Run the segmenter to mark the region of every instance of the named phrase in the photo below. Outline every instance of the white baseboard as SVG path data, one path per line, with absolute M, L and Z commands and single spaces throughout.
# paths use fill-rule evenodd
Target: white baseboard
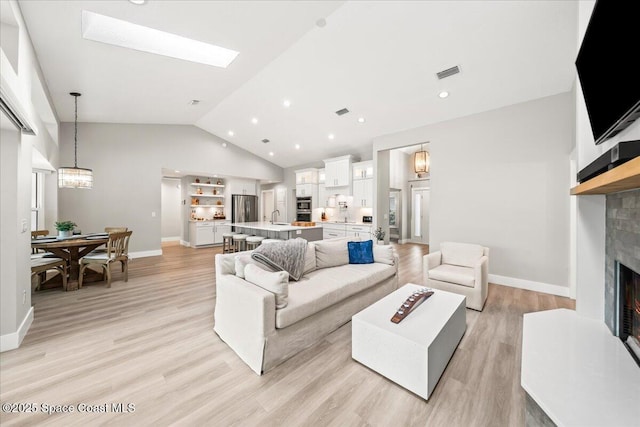
M 492 274 L 488 274 L 489 283 L 507 286 L 544 293 L 565 297 L 569 297 L 569 287 L 562 286 L 533 281 Z
M 18 348 L 22 342 L 33 321 L 34 313 L 33 307 L 30 308 L 17 331 L 15 332 L 3 335 L 0 336 L 0 352 L 12 350 Z
M 181 241 L 180 236 L 174 236 L 172 237 L 163 237 L 161 238 L 161 242 L 166 242 Z
M 190 246 L 190 242 L 184 240 L 180 240 L 180 245 L 188 247 Z
M 132 259 L 139 258 L 156 256 L 160 256 L 162 255 L 162 251 L 163 250 L 160 249 L 156 250 L 142 251 L 134 252 L 130 252 L 128 256 Z

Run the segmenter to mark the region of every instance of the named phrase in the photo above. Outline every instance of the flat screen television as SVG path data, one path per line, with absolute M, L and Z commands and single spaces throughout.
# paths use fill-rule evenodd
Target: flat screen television
M 640 26 L 640 1 L 635 0 L 627 1 L 597 0 L 576 60 L 576 66 L 590 121 L 595 143 L 599 144 L 620 132 L 640 116 L 640 71 L 639 60 L 640 44 L 638 38 Z

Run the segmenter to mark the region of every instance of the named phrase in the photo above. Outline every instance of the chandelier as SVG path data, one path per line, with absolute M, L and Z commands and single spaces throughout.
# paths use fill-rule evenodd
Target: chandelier
M 81 94 L 76 92 L 72 92 L 69 94 L 75 98 L 75 115 L 74 148 L 74 167 L 62 167 L 58 169 L 58 188 L 74 188 L 91 189 L 93 186 L 93 174 L 91 169 L 81 168 L 77 168 L 77 141 L 78 119 L 78 110 L 77 106 L 78 98 Z
M 414 154 L 414 169 L 415 173 L 420 174 L 429 173 L 429 153 L 423 150 L 423 144 L 421 144 L 421 149 Z

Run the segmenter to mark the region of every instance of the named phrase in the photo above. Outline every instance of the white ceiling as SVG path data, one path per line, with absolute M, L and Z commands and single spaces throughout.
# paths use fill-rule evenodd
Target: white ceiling
M 577 5 L 568 1 L 447 1 L 259 2 L 151 1 L 140 7 L 125 1 L 45 1 L 21 0 L 20 4 L 60 120 L 73 121 L 73 100 L 67 93 L 74 90 L 84 92 L 79 107 L 79 121 L 138 123 L 176 123 L 196 125 L 285 168 L 352 152 L 361 152 L 378 136 L 571 90 L 574 78 L 577 29 Z M 240 55 L 226 70 L 87 41 L 80 37 L 80 11 L 84 9 L 240 51 Z M 461 73 L 440 82 L 434 73 L 459 64 Z M 333 112 L 346 106 L 352 113 L 339 117 Z M 444 88 L 452 94 L 445 100 L 436 96 Z M 323 16 L 328 24 L 320 29 L 314 23 Z M 186 104 L 191 99 L 203 100 L 196 108 Z M 291 100 L 291 108 L 282 107 L 283 99 Z M 364 124 L 356 123 L 359 116 L 367 118 Z M 256 126 L 250 122 L 255 116 L 259 121 Z M 272 141 L 263 145 L 263 137 Z

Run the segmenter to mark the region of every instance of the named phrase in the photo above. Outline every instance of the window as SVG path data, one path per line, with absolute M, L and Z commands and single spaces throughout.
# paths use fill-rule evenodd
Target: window
M 43 173 L 32 172 L 31 204 L 31 230 L 33 231 L 42 228 L 44 224 L 42 224 L 43 220 Z

